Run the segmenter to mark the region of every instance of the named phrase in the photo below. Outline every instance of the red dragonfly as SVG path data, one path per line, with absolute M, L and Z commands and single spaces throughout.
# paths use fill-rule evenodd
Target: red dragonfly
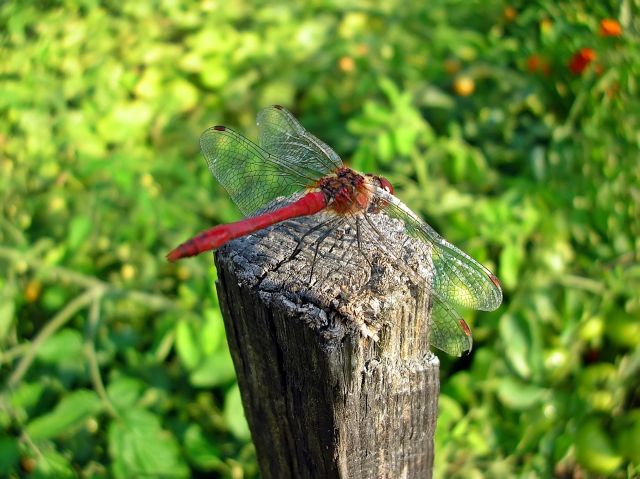
M 216 226 L 201 233 L 178 246 L 167 255 L 169 262 L 219 248 L 229 241 L 292 218 L 323 213 L 333 219 L 320 224 L 328 230 L 322 236 L 326 238 L 338 224 L 348 221 L 355 222 L 358 233 L 367 228 L 369 240 L 378 241 L 386 253 L 393 254 L 394 246 L 384 247 L 382 236 L 370 219 L 371 214 L 380 212 L 395 220 L 401 220 L 406 235 L 427 244 L 431 252 L 431 265 L 412 273 L 430 286 L 432 309 L 431 345 L 458 357 L 472 348 L 471 330 L 457 312 L 456 306 L 488 311 L 497 309 L 502 301 L 501 285 L 495 275 L 468 255 L 448 242 L 396 197 L 392 185 L 384 177 L 360 173 L 344 166 L 339 156 L 326 144 L 305 130 L 292 114 L 282 107 L 274 104 L 258 113 L 259 146 L 225 126 L 214 126 L 203 133 L 200 143 L 209 168 L 247 218 L 238 222 Z M 398 268 L 406 268 L 404 262 L 398 258 Z

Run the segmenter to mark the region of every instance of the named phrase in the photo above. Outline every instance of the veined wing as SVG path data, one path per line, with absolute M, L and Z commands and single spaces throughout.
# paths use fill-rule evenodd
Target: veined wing
M 257 115 L 257 123 L 259 127 L 259 142 L 260 146 L 286 164 L 293 165 L 310 175 L 325 176 L 343 165 L 342 160 L 329 146 L 304 129 L 291 113 L 279 105 L 274 105 L 264 109 Z
M 430 345 L 454 356 L 461 356 L 471 350 L 472 346 L 472 336 L 470 328 L 457 312 L 456 310 L 448 305 L 436 295 L 432 295 L 431 299 L 432 301 L 431 314 L 432 324 L 430 336 Z
M 211 172 L 227 191 L 238 207 L 245 215 L 249 215 L 262 208 L 276 198 L 290 195 L 313 185 L 318 176 L 309 175 L 306 170 L 299 168 L 294 164 L 289 164 L 270 154 L 243 136 L 224 126 L 214 126 L 203 133 L 200 139 L 201 149 Z
M 435 294 L 443 301 L 478 310 L 492 311 L 498 308 L 502 301 L 502 292 L 500 284 L 495 275 L 468 255 L 441 237 L 437 232 L 421 219 L 397 198 L 380 188 L 376 188 L 375 195 L 384 204 L 383 211 L 392 218 L 400 219 L 404 223 L 407 234 L 429 244 L 432 249 L 432 259 L 435 270 L 432 288 Z
M 451 304 L 434 290 L 436 278 L 438 274 L 433 259 L 433 247 L 431 243 L 426 243 L 432 261 L 426 262 L 418 258 L 407 258 L 402 251 L 405 244 L 397 245 L 397 237 L 395 241 L 389 231 L 382 231 L 373 223 L 370 213 L 366 212 L 362 214 L 363 221 L 359 221 L 360 226 L 357 230 L 359 238 L 377 245 L 389 257 L 393 258 L 396 266 L 407 275 L 411 282 L 429 294 L 431 320 L 430 345 L 455 356 L 459 356 L 471 350 L 472 344 L 471 332 L 467 324 Z M 409 238 L 405 235 L 405 241 Z M 354 221 L 358 222 L 357 216 Z M 383 214 L 387 214 L 385 209 Z

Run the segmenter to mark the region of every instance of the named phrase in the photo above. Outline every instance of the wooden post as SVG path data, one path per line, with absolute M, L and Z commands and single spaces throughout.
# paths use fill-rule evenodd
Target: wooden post
M 429 301 L 398 269 L 387 255 L 366 244 L 359 245 L 324 237 L 320 242 L 307 232 L 321 219 L 313 217 L 287 222 L 230 243 L 216 253 L 218 276 L 217 288 L 246 415 L 252 434 L 263 479 L 393 478 L 424 479 L 432 476 L 439 381 L 439 361 L 428 349 L 429 319 Z M 301 240 L 308 242 L 310 254 L 292 255 Z M 384 215 L 378 215 L 379 228 L 393 228 Z M 377 342 L 361 332 L 378 333 Z M 399 244 L 396 251 L 412 247 Z M 309 275 L 311 261 L 314 265 L 313 273 Z M 357 248 L 368 248 L 364 255 Z

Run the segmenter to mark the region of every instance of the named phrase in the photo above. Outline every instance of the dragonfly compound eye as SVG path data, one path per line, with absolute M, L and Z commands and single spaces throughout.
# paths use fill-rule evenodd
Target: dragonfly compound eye
M 381 187 L 382 188 L 386 191 L 391 194 L 394 194 L 394 189 L 390 182 L 385 178 L 383 177 L 378 177 L 380 176 L 377 177 Z

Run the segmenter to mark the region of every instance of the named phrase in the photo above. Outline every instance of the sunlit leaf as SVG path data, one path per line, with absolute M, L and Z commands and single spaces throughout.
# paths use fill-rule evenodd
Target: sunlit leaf
M 190 375 L 190 380 L 193 386 L 200 387 L 213 387 L 230 383 L 235 377 L 235 369 L 229 351 L 225 349 L 206 356 L 196 369 L 194 369 Z
M 77 361 L 79 358 L 83 358 L 83 339 L 81 334 L 76 330 L 67 328 L 60 331 L 47 339 L 37 351 L 37 357 L 43 361 L 51 363 L 58 363 L 68 361 Z
M 199 363 L 201 359 L 201 353 L 200 346 L 196 338 L 196 334 L 190 321 L 186 320 L 180 320 L 176 325 L 176 350 L 181 361 L 188 370 L 194 369 Z
M 179 456 L 179 446 L 174 436 L 168 431 L 162 428 L 158 417 L 149 411 L 133 408 L 123 412 L 121 420 L 112 422 L 109 429 L 109 453 L 113 461 L 113 473 L 116 478 L 124 478 L 148 476 L 155 477 L 167 476 L 176 478 L 189 477 L 188 469 Z
M 513 409 L 528 409 L 542 402 L 546 394 L 545 390 L 535 385 L 517 380 L 508 376 L 500 380 L 498 388 L 498 396 L 503 404 Z
M 606 475 L 610 474 L 618 468 L 622 460 L 622 458 L 613 447 L 609 437 L 602 428 L 598 421 L 594 419 L 588 421 L 580 426 L 576 438 L 576 457 L 579 463 L 589 470 L 598 474 L 602 474 Z
M 71 432 L 81 425 L 89 418 L 93 416 L 101 410 L 102 406 L 101 401 L 93 391 L 85 390 L 77 390 L 62 398 L 61 400 L 51 412 L 37 417 L 27 425 L 26 431 L 32 439 L 38 439 L 51 438 L 66 433 Z
M 230 388 L 225 396 L 224 411 L 224 417 L 229 428 L 234 435 L 240 439 L 246 440 L 250 438 L 250 432 L 245 417 L 239 388 L 237 384 Z

